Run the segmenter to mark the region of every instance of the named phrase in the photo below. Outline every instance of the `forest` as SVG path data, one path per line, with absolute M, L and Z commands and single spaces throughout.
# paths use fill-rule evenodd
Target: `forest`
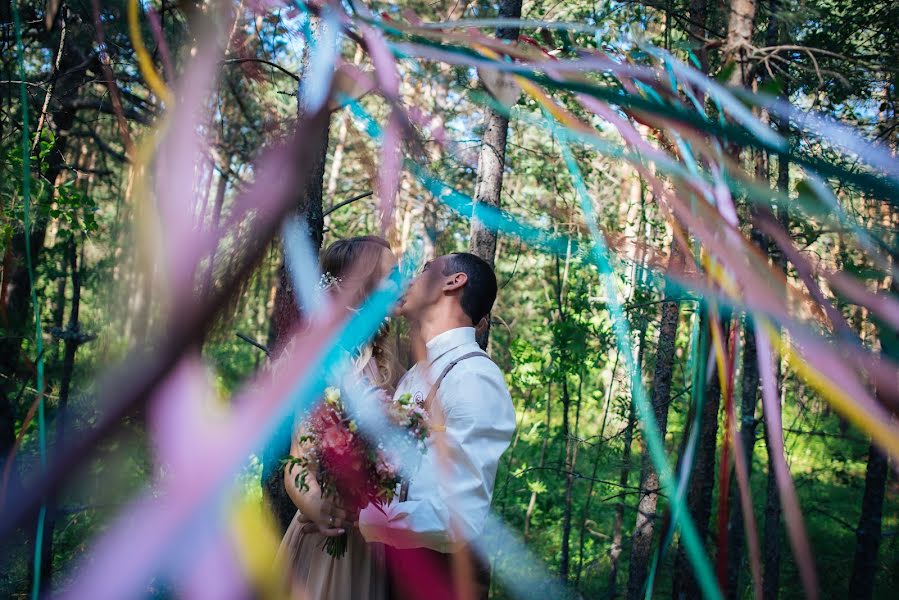
M 0 237 L 0 597 L 279 597 L 273 557 L 294 513 L 280 474 L 293 415 L 321 398 L 336 348 L 367 343 L 421 263 L 451 252 L 470 251 L 494 266 L 500 291 L 480 340 L 503 373 L 515 407 L 516 430 L 497 472 L 482 557 L 492 566 L 490 598 L 895 598 L 899 580 L 899 4 L 884 0 L 396 0 L 11 0 L 2 3 Z M 319 252 L 337 239 L 382 235 L 402 261 L 387 284 L 339 323 L 309 318 Z M 292 339 L 304 350 L 293 366 L 275 370 L 270 359 Z M 403 323 L 392 324 L 404 368 L 414 363 Z

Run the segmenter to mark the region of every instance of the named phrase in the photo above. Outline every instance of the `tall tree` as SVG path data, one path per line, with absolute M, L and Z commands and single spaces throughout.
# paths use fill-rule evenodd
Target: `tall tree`
M 473 210 L 475 217 L 471 222 L 469 250 L 492 265 L 494 265 L 497 242 L 496 232 L 486 227 L 482 221 L 476 217 L 479 204 L 499 208 L 501 201 L 509 119 L 499 111 L 488 107 L 486 111 L 482 144 L 479 153 Z M 498 14 L 499 18 L 517 19 L 521 17 L 522 0 L 501 0 Z M 497 28 L 496 34 L 498 38 L 508 40 L 517 40 L 520 30 L 516 27 Z M 486 347 L 489 336 L 489 316 L 486 328 L 480 331 L 479 343 L 482 347 Z
M 757 11 L 757 0 L 730 0 L 729 7 L 727 33 L 724 48 L 724 55 L 725 63 L 732 63 L 735 67 L 729 77 L 729 83 L 736 85 L 745 85 L 749 83 L 751 66 L 749 56 L 752 49 L 752 39 Z
M 618 483 L 619 493 L 616 505 L 612 530 L 612 538 L 609 550 L 610 567 L 606 591 L 608 597 L 613 598 L 617 596 L 618 574 L 622 549 L 624 515 L 631 471 L 633 467 L 632 450 L 634 434 L 637 423 L 633 402 L 628 402 L 625 408 L 626 421 Z M 637 343 L 637 354 L 636 367 L 643 373 L 647 330 L 650 316 L 649 307 L 645 307 L 636 315 Z M 647 241 L 652 237 L 645 226 L 646 217 L 645 202 L 645 187 L 636 172 L 631 189 L 631 202 L 639 198 L 640 222 L 635 236 L 642 236 Z M 631 288 L 628 302 L 633 302 L 646 283 L 647 270 L 644 262 L 646 257 L 644 252 L 637 251 L 630 276 L 634 284 Z
M 861 511 L 856 532 L 856 545 L 850 578 L 848 598 L 855 600 L 870 600 L 874 594 L 874 586 L 878 564 L 878 553 L 883 534 L 882 533 L 883 508 L 888 470 L 888 462 L 886 456 L 872 443 L 869 447 Z
M 75 367 L 75 357 L 80 346 L 96 337 L 81 331 L 80 315 L 82 284 L 82 274 L 84 267 L 84 247 L 83 242 L 80 253 L 74 232 L 69 234 L 66 256 L 71 276 L 72 297 L 68 324 L 66 330 L 54 330 L 53 335 L 63 341 L 64 352 L 59 392 L 59 401 L 55 418 L 55 449 L 64 449 L 68 415 L 68 407 L 72 381 Z M 41 576 L 42 589 L 49 590 L 54 568 L 54 556 L 53 547 L 55 526 L 58 518 L 58 499 L 54 499 L 49 503 L 45 522 Z
M 878 555 L 883 534 L 882 525 L 886 484 L 889 470 L 887 457 L 872 443 L 869 447 L 861 509 L 856 534 L 856 545 L 849 587 L 849 599 L 870 600 L 873 596 L 878 563 Z M 886 87 L 886 100 L 883 104 L 888 116 L 883 129 L 892 141 L 897 139 L 894 126 L 897 121 L 895 107 L 895 72 L 891 77 L 891 82 Z M 899 361 L 899 332 L 889 330 L 889 326 L 880 326 L 878 334 L 882 353 L 895 361 Z M 884 209 L 886 214 L 883 220 L 885 229 L 894 231 L 891 247 L 891 259 L 894 265 L 899 262 L 899 210 Z M 894 294 L 899 294 L 899 282 L 894 275 L 888 289 Z
M 38 113 L 37 121 L 45 120 L 52 126 L 53 142 L 42 171 L 36 174 L 39 186 L 47 190 L 43 195 L 49 199 L 67 165 L 66 153 L 78 110 L 83 107 L 84 102 L 78 102 L 82 88 L 87 83 L 90 69 L 98 65 L 96 55 L 84 52 L 82 46 L 70 38 L 65 40 L 64 30 L 83 26 L 84 15 L 68 12 L 67 6 L 62 6 L 49 31 L 36 36 L 44 52 L 54 57 L 54 85 L 45 103 L 27 107 L 32 114 Z M 29 377 L 28 372 L 20 353 L 25 333 L 35 317 L 31 312 L 31 279 L 28 272 L 26 258 L 26 244 L 29 244 L 33 265 L 38 263 L 47 233 L 48 219 L 35 212 L 31 232 L 17 229 L 6 247 L 0 290 L 0 322 L 7 334 L 0 336 L 0 372 L 18 377 Z M 0 456 L 6 457 L 14 442 L 14 408 L 11 402 L 17 391 L 14 377 L 0 378 Z M 27 14 L 22 17 L 33 22 Z
M 292 419 L 285 419 L 263 451 L 261 482 L 263 493 L 269 508 L 276 518 L 282 533 L 286 531 L 297 509 L 287 495 L 281 474 L 281 462 L 289 453 Z M 298 191 L 296 206 L 297 214 L 304 218 L 312 246 L 316 252 L 321 248 L 324 228 L 323 195 L 330 126 L 330 121 L 329 126 L 322 129 L 319 136 L 307 142 L 315 148 L 314 159 L 311 164 L 296 166 L 310 171 L 306 185 Z M 278 352 L 285 343 L 285 334 L 299 321 L 301 308 L 296 303 L 285 260 L 283 258 L 278 273 L 278 281 L 269 333 L 269 347 Z M 297 114 L 300 119 L 305 112 L 301 80 L 297 97 Z M 307 50 L 303 57 L 303 74 L 308 71 L 310 54 Z
M 759 393 L 759 374 L 757 360 L 757 349 L 752 319 L 748 314 L 744 320 L 744 340 L 742 356 L 741 392 L 740 407 L 740 423 L 738 449 L 743 455 L 747 470 L 751 472 L 753 454 L 755 446 L 758 421 L 756 415 Z M 745 541 L 745 520 L 740 503 L 737 499 L 738 491 L 735 486 L 731 486 L 733 494 L 729 518 L 728 529 L 727 596 L 728 600 L 734 600 L 739 597 L 739 587 Z
M 687 492 L 687 508 L 697 528 L 703 536 L 708 537 L 713 495 L 716 479 L 716 463 L 720 401 L 722 391 L 716 362 L 709 373 L 703 396 L 702 408 L 699 423 L 698 445 Z M 672 597 L 676 599 L 685 598 L 690 599 L 701 598 L 700 591 L 687 557 L 685 548 L 680 543 L 676 554 Z M 707 328 L 712 326 L 704 309 L 700 313 L 701 326 Z M 728 323 L 724 323 L 722 329 L 725 339 L 729 330 Z
M 694 394 L 694 398 L 703 398 L 699 423 L 698 446 L 687 493 L 687 507 L 696 525 L 703 535 L 707 534 L 715 479 L 715 463 L 719 408 L 721 392 L 716 363 L 706 380 L 697 383 L 707 386 L 701 394 Z M 700 598 L 700 592 L 683 544 L 678 544 L 672 588 L 672 598 Z M 690 21 L 688 28 L 693 37 L 699 40 L 706 39 L 709 16 L 709 4 L 707 0 L 690 0 Z M 711 326 L 707 309 L 703 308 L 699 313 L 699 326 L 705 340 L 710 336 Z M 702 44 L 697 52 L 701 70 L 707 74 L 709 70 L 709 59 L 706 44 Z M 687 432 L 681 443 L 687 444 Z M 694 405 L 691 410 L 699 408 Z M 700 372 L 705 373 L 704 367 Z
M 643 449 L 639 501 L 631 548 L 627 598 L 631 600 L 638 600 L 643 597 L 649 563 L 659 496 L 659 478 L 645 449 L 645 442 L 640 442 Z M 652 387 L 652 405 L 656 423 L 663 440 L 666 433 L 675 355 L 675 344 L 680 312 L 680 297 L 674 286 L 666 286 L 664 300 L 661 307 L 661 317 Z M 673 240 L 667 269 L 672 272 L 680 272 L 685 266 L 685 256 L 677 243 Z

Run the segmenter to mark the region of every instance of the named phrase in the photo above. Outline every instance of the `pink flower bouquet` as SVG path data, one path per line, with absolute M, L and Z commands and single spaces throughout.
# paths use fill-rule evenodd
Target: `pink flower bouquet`
M 308 478 L 313 475 L 321 490 L 321 495 L 355 513 L 371 503 L 379 507 L 387 505 L 395 496 L 400 484 L 399 468 L 391 460 L 385 450 L 386 439 L 377 439 L 368 432 L 363 436 L 359 430 L 356 421 L 349 416 L 338 389 L 331 387 L 325 391 L 324 399 L 306 418 L 299 429 L 300 457 L 290 456 L 285 462 L 289 468 L 296 465 L 302 467 L 293 482 L 302 491 L 309 491 Z M 389 424 L 407 434 L 401 437 L 421 453 L 425 452 L 425 440 L 429 434 L 426 411 L 405 394 L 395 401 L 382 392 L 378 394 L 378 403 Z M 346 551 L 348 536 L 327 537 L 324 548 L 332 557 L 341 558 Z M 381 436 L 394 432 L 382 431 Z

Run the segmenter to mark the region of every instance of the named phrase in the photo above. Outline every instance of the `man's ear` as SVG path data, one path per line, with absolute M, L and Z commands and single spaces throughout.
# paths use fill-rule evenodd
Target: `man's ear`
M 466 273 L 462 272 L 459 272 L 446 276 L 444 282 L 443 291 L 453 291 L 462 288 L 467 283 L 468 277 Z

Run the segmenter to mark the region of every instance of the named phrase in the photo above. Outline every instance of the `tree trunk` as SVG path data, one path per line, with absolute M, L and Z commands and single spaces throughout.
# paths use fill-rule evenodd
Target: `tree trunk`
M 759 385 L 759 375 L 757 359 L 757 346 L 751 317 L 746 317 L 744 324 L 745 335 L 742 360 L 741 395 L 741 412 L 739 438 L 739 451 L 743 453 L 749 474 L 751 474 L 757 426 L 756 409 L 758 403 Z M 727 570 L 727 600 L 735 600 L 741 596 L 739 587 L 745 541 L 745 524 L 736 486 L 732 486 L 733 494 L 731 501 L 732 510 L 729 516 L 729 540 Z
M 59 394 L 59 403 L 56 416 L 55 448 L 60 449 L 65 448 L 65 439 L 68 403 L 77 349 L 90 338 L 81 333 L 79 320 L 81 288 L 81 270 L 83 266 L 83 248 L 80 262 L 78 258 L 78 248 L 73 234 L 69 241 L 67 252 L 72 284 L 72 300 L 69 320 L 67 329 L 59 334 L 64 339 L 64 352 Z M 42 584 L 41 589 L 48 592 L 53 570 L 53 536 L 58 513 L 58 499 L 54 498 L 48 504 L 45 523 L 44 534 L 41 578 Z
M 562 377 L 563 427 L 563 434 L 565 438 L 565 468 L 566 472 L 565 485 L 565 503 L 563 509 L 562 535 L 559 577 L 563 584 L 567 584 L 569 573 L 571 521 L 572 517 L 572 496 L 574 477 L 574 465 L 572 459 L 574 453 L 572 437 L 569 424 L 569 414 L 571 401 L 568 388 L 567 374 L 563 372 Z
M 0 370 L 6 377 L 0 378 L 0 454 L 5 469 L 7 459 L 15 442 L 15 427 L 17 408 L 13 405 L 21 380 L 30 378 L 31 374 L 25 367 L 21 358 L 21 343 L 33 328 L 34 318 L 31 303 L 32 288 L 26 260 L 26 243 L 31 256 L 32 265 L 37 267 L 47 234 L 47 218 L 35 213 L 31 231 L 18 231 L 12 235 L 4 262 L 0 298 L 4 303 L 0 308 L 0 326 L 6 331 L 0 338 Z M 68 43 L 60 48 L 56 46 L 57 35 L 46 36 L 47 50 L 55 56 L 60 52 L 58 68 L 54 74 L 56 79 L 48 112 L 55 136 L 54 146 L 46 158 L 46 170 L 34 180 L 47 185 L 44 192 L 34 189 L 33 200 L 36 205 L 40 195 L 52 196 L 57 182 L 66 166 L 65 154 L 71 130 L 75 123 L 76 111 L 69 103 L 87 81 L 88 70 L 94 66 L 93 61 L 87 59 L 76 44 Z M 19 486 L 18 469 L 11 464 L 10 495 L 16 494 Z M 29 526 L 28 540 L 32 543 L 36 541 L 36 524 Z M 29 561 L 29 576 L 34 565 Z
M 297 510 L 284 489 L 281 467 L 281 460 L 288 456 L 293 422 L 292 418 L 283 421 L 263 451 L 261 482 L 265 502 L 276 518 L 283 535 Z M 320 250 L 323 239 L 323 200 L 324 178 L 330 127 L 330 122 L 328 127 L 322 128 L 319 137 L 306 141 L 316 149 L 314 161 L 310 164 L 297 166 L 310 172 L 306 186 L 298 192 L 297 211 L 306 221 L 311 244 L 316 251 Z M 283 259 L 280 267 L 269 336 L 268 346 L 277 352 L 285 342 L 283 336 L 300 318 L 300 307 L 296 304 L 294 292 Z M 303 73 L 307 72 L 309 52 L 303 58 Z M 298 117 L 302 116 L 303 108 L 298 102 Z
M 884 454 L 872 444 L 869 449 L 861 514 L 856 532 L 856 546 L 849 586 L 849 598 L 853 600 L 870 600 L 873 596 L 874 586 L 878 563 L 878 552 L 882 536 L 882 524 L 883 508 L 888 468 L 888 461 Z
M 628 486 L 631 467 L 631 448 L 633 440 L 633 433 L 636 421 L 632 402 L 628 407 L 628 418 L 624 436 L 624 444 L 622 458 L 622 467 L 619 475 L 620 501 L 616 504 L 615 516 L 612 533 L 612 541 L 609 552 L 610 562 L 610 569 L 607 590 L 607 598 L 617 598 L 617 576 L 619 565 L 619 561 L 622 550 L 624 512 L 626 504 L 626 496 L 625 491 Z
M 688 27 L 690 32 L 699 40 L 707 38 L 706 26 L 708 18 L 708 0 L 690 0 L 689 6 L 690 24 Z M 708 72 L 708 50 L 703 42 L 697 50 L 696 54 L 699 61 L 701 70 L 707 74 Z
M 730 85 L 748 85 L 750 77 L 747 52 L 750 48 L 757 9 L 757 0 L 731 0 L 724 54 L 724 64 L 733 64 L 734 68 L 728 80 Z M 746 458 L 747 469 L 751 469 L 757 422 L 755 415 L 759 386 L 759 375 L 757 361 L 757 349 L 752 318 L 747 316 L 745 325 L 746 337 L 743 360 L 741 412 L 740 447 Z M 740 503 L 732 500 L 728 529 L 730 534 L 727 565 L 728 598 L 737 598 L 745 536 L 745 525 Z M 751 238 L 760 248 L 765 249 L 764 241 L 753 226 L 750 231 Z M 739 160 L 739 148 L 730 148 L 731 153 Z M 735 501 L 738 487 L 733 486 Z M 769 470 L 769 475 L 773 478 L 773 471 Z M 767 569 L 765 581 L 767 586 Z
M 0 371 L 8 376 L 0 379 L 0 454 L 5 460 L 15 441 L 15 407 L 11 404 L 17 392 L 17 386 L 22 377 L 28 377 L 20 360 L 21 343 L 28 331 L 33 318 L 30 301 L 31 287 L 25 257 L 26 238 L 30 245 L 32 264 L 37 265 L 40 254 L 43 249 L 47 230 L 47 219 L 36 214 L 30 234 L 27 239 L 24 231 L 17 231 L 11 238 L 4 261 L 0 297 L 4 302 L 0 309 L 1 326 L 7 331 L 0 338 Z M 70 43 L 63 46 L 50 114 L 53 128 L 56 136 L 54 148 L 47 156 L 47 169 L 41 176 L 49 186 L 48 196 L 53 194 L 53 187 L 66 165 L 64 154 L 67 148 L 70 132 L 75 122 L 76 110 L 66 104 L 86 82 L 88 69 L 93 65 L 81 53 L 75 44 Z M 55 55 L 57 47 L 47 47 Z
M 328 171 L 327 184 L 323 195 L 327 200 L 329 206 L 333 206 L 335 202 L 335 195 L 337 191 L 338 181 L 343 164 L 343 160 L 345 153 L 347 136 L 349 132 L 349 127 L 351 120 L 349 112 L 344 112 L 340 119 L 331 162 Z M 359 45 L 356 49 L 352 64 L 357 66 L 361 64 L 364 54 L 363 46 Z
M 782 509 L 780 502 L 777 482 L 771 459 L 771 447 L 766 427 L 765 441 L 768 449 L 768 479 L 767 483 L 763 551 L 763 600 L 776 600 L 779 594 L 779 587 L 781 544 L 780 524 Z M 778 155 L 777 189 L 783 193 L 787 193 L 789 189 L 789 162 L 786 155 Z M 771 239 L 766 242 L 766 252 L 772 259 L 773 264 L 787 275 L 787 264 L 785 255 Z M 775 357 L 777 393 L 779 398 L 783 396 L 783 378 L 780 359 Z M 777 206 L 777 216 L 781 225 L 789 232 L 789 214 L 786 206 Z M 787 125 L 776 121 L 779 130 L 786 135 Z
M 729 4 L 728 27 L 724 50 L 724 62 L 736 64 L 727 82 L 733 85 L 747 85 L 749 76 L 749 69 L 748 52 L 751 48 L 752 37 L 757 9 L 757 0 L 731 0 Z
M 856 547 L 849 587 L 849 599 L 868 600 L 872 598 L 877 571 L 879 546 L 882 539 L 882 522 L 884 499 L 888 474 L 888 459 L 881 451 L 871 443 L 869 450 L 861 512 L 856 532 Z M 879 330 L 881 349 L 885 356 L 894 360 L 899 360 L 896 349 L 899 345 L 899 334 L 884 327 Z M 899 211 L 891 211 L 887 216 L 883 225 L 895 232 L 899 219 Z M 899 260 L 899 234 L 894 234 L 891 255 L 894 266 Z M 899 282 L 894 278 L 890 287 L 893 294 L 899 293 Z M 887 340 L 885 336 L 891 336 L 892 340 Z
M 478 160 L 473 212 L 470 231 L 470 251 L 494 266 L 497 239 L 496 232 L 486 228 L 481 220 L 477 218 L 478 204 L 499 208 L 501 200 L 508 128 L 508 119 L 499 112 L 487 107 L 483 138 Z M 501 0 L 498 17 L 517 19 L 521 17 L 522 0 Z M 496 34 L 499 39 L 516 40 L 519 35 L 519 28 L 498 28 Z M 487 327 L 479 331 L 479 344 L 485 349 L 489 338 L 489 317 Z
M 722 391 L 716 362 L 709 375 L 701 417 L 698 447 L 687 494 L 687 506 L 697 528 L 704 537 L 708 535 L 708 525 L 711 514 L 712 499 L 716 478 L 716 459 L 718 424 L 718 416 Z M 676 599 L 697 599 L 702 597 L 683 545 L 679 544 L 676 556 L 672 596 Z M 701 327 L 711 327 L 710 323 L 703 310 Z M 728 324 L 723 323 L 723 336 L 726 341 L 729 329 Z M 705 356 L 698 360 L 706 360 Z
M 640 494 L 630 556 L 630 567 L 627 600 L 638 600 L 642 598 L 648 569 L 658 502 L 659 480 L 643 444 Z M 680 303 L 675 291 L 666 288 L 666 298 L 661 307 L 661 319 L 653 380 L 652 404 L 655 418 L 662 440 L 666 432 L 673 370 Z M 683 269 L 685 258 L 676 241 L 672 239 L 668 270 L 676 273 Z
M 619 486 L 621 490 L 621 500 L 616 507 L 615 521 L 613 525 L 613 540 L 610 549 L 610 560 L 611 564 L 607 596 L 614 599 L 617 595 L 617 577 L 620 555 L 622 551 L 623 524 L 626 496 L 624 491 L 628 488 L 631 467 L 633 436 L 637 421 L 633 403 L 628 404 L 628 418 L 626 426 L 622 459 L 623 465 L 619 477 Z M 644 362 L 647 321 L 644 317 L 640 323 L 640 328 L 638 336 L 637 368 L 642 371 Z
M 226 155 L 225 159 L 216 188 L 213 207 L 209 229 L 215 231 L 219 228 L 223 207 L 225 197 L 227 192 L 231 159 L 230 155 Z M 202 293 L 209 294 L 212 292 L 214 284 L 214 277 L 216 254 L 216 249 L 213 249 L 206 272 L 202 289 Z M 205 227 L 205 210 L 201 215 L 201 227 Z
M 781 555 L 781 508 L 772 455 L 774 447 L 766 427 L 765 439 L 768 456 L 768 474 L 766 488 L 765 517 L 763 547 L 763 600 L 776 600 L 779 594 L 779 582 Z M 779 405 L 776 410 L 781 410 Z

